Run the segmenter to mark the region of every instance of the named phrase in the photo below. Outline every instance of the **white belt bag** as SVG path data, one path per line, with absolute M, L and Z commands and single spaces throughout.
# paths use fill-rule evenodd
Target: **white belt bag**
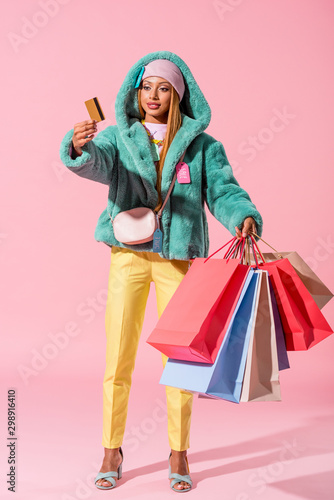
M 118 213 L 114 219 L 111 218 L 111 214 L 109 213 L 110 218 L 113 225 L 114 237 L 120 242 L 131 245 L 140 244 L 153 240 L 153 235 L 156 229 L 160 227 L 160 220 L 162 212 L 173 188 L 177 177 L 177 173 L 175 173 L 164 202 L 158 212 L 146 207 L 138 207 Z M 180 160 L 181 163 L 185 155 L 185 151 Z

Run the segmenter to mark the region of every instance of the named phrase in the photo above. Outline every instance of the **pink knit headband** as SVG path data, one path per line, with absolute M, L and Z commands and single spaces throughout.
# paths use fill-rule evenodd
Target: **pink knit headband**
M 172 84 L 179 96 L 179 101 L 181 101 L 185 90 L 185 86 L 183 76 L 180 70 L 176 64 L 166 59 L 157 59 L 144 66 L 145 69 L 142 75 L 141 80 L 151 76 L 156 76 L 166 78 L 166 80 Z

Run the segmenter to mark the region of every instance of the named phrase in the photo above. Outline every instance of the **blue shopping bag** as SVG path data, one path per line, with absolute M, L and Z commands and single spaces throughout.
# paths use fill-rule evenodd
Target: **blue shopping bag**
M 214 363 L 210 364 L 177 360 L 169 358 L 162 373 L 160 384 L 179 388 L 193 392 L 206 394 L 238 403 L 240 398 L 249 342 L 254 315 L 259 278 L 259 272 L 251 268 L 247 277 L 234 312 Z

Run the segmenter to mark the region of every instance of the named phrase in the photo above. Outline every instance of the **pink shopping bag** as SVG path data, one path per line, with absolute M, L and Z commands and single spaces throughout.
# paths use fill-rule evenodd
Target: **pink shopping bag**
M 239 263 L 239 259 L 211 259 L 212 255 L 207 258 L 196 258 L 163 312 L 156 326 L 148 338 L 147 342 L 169 357 L 175 359 L 208 363 L 214 362 L 223 339 L 229 322 L 238 300 L 250 267 Z

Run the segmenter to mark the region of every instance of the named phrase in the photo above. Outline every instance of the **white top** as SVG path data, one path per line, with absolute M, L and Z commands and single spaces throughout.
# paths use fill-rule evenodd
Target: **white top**
M 145 126 L 147 127 L 154 139 L 161 140 L 165 137 L 167 129 L 167 124 L 153 123 L 144 121 Z M 157 147 L 159 147 L 159 153 L 160 153 L 163 146 L 161 145 Z

